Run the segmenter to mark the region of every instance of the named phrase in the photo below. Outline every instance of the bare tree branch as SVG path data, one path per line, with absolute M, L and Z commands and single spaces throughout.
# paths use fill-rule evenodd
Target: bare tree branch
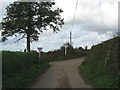
M 23 36 L 14 42 L 12 43 L 17 43 L 19 41 L 24 38 L 26 38 L 24 34 Z

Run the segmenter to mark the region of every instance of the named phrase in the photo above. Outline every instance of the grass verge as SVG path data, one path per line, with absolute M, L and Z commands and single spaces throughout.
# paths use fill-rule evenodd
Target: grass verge
M 43 62 L 39 64 L 38 61 L 38 54 L 36 53 L 30 53 L 14 52 L 9 52 L 4 51 L 2 57 L 2 73 L 3 71 L 2 76 L 3 76 L 2 79 L 2 86 L 3 90 L 5 88 L 24 88 L 30 84 L 36 77 L 44 73 L 50 66 L 50 64 L 46 61 L 41 61 Z
M 92 82 L 96 84 L 96 87 L 101 88 L 118 88 L 120 86 L 119 83 L 120 80 L 119 79 L 118 61 L 118 37 L 111 39 L 94 46 L 93 46 L 85 60 L 80 66 L 80 72 L 88 79 Z

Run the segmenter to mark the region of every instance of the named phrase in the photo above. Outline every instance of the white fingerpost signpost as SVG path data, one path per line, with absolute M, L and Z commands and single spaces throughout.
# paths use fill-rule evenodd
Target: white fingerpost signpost
M 65 55 L 67 55 L 67 46 L 65 44 Z
M 39 62 L 40 64 L 40 59 L 41 55 L 42 47 L 38 47 L 39 55 Z
M 67 55 L 67 47 L 68 47 L 66 42 L 65 45 L 65 55 Z

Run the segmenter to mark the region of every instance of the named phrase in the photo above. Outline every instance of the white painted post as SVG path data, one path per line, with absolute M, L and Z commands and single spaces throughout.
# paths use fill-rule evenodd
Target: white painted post
M 66 42 L 65 45 L 65 55 L 67 55 L 67 47 L 68 47 Z
M 40 47 L 38 47 L 39 55 L 39 64 L 40 62 L 41 54 L 42 48 Z
M 67 53 L 67 48 L 65 44 L 65 56 Z

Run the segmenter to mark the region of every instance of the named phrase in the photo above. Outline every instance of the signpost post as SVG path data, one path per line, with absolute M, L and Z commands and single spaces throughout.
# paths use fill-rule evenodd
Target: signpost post
M 65 56 L 67 53 L 67 46 L 65 44 Z
M 67 47 L 68 47 L 66 42 L 65 45 L 65 55 L 67 55 Z
M 42 48 L 40 47 L 38 47 L 39 55 L 39 64 L 41 61 L 40 62 L 41 54 Z

